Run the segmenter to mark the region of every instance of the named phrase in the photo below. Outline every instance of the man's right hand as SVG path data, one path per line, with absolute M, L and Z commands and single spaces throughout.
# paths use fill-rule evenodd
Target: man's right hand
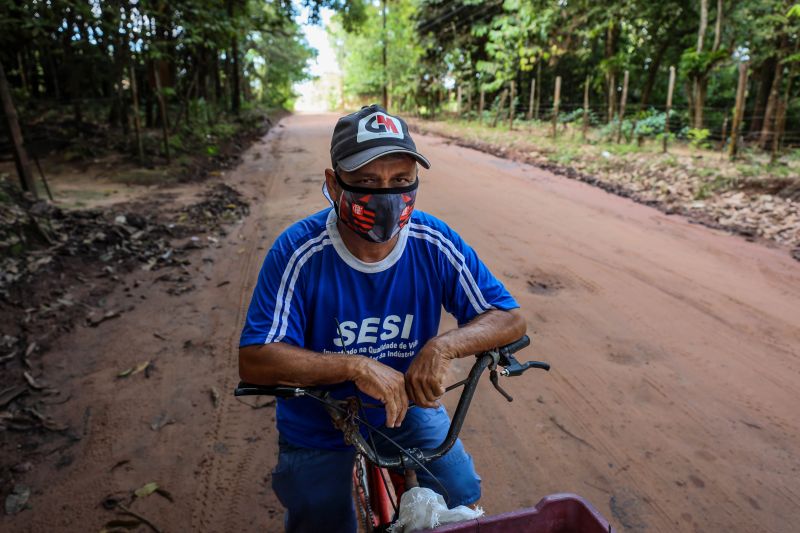
M 390 428 L 399 427 L 405 416 L 408 409 L 409 400 L 406 391 L 404 374 L 376 360 L 366 357 L 360 357 L 356 366 L 356 374 L 353 381 L 360 391 L 380 401 L 385 405 L 386 415 L 386 426 Z

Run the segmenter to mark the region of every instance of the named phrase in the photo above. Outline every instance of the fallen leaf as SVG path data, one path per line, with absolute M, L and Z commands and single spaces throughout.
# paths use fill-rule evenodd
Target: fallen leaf
M 153 431 L 158 431 L 163 427 L 175 423 L 174 419 L 168 417 L 167 413 L 162 413 L 154 419 L 150 426 Z
M 149 496 L 159 488 L 158 484 L 155 482 L 150 482 L 137 489 L 133 494 L 138 498 L 143 498 Z
M 117 378 L 125 378 L 139 373 L 145 370 L 152 362 L 148 360 L 141 363 L 133 367 L 128 368 L 122 371 L 117 374 Z
M 126 459 L 119 461 L 112 466 L 110 470 L 112 472 L 116 469 L 129 463 L 130 463 L 130 460 Z
M 143 371 L 147 368 L 148 365 L 150 365 L 150 360 L 143 362 L 136 366 L 130 375 L 134 375 Z
M 30 496 L 30 490 L 28 487 L 21 485 L 15 485 L 13 488 L 11 493 L 6 497 L 5 504 L 5 511 L 7 515 L 14 515 L 26 508 L 28 500 Z
M 215 408 L 218 407 L 219 403 L 220 397 L 218 390 L 214 387 L 212 386 L 209 391 L 212 402 Z
M 32 388 L 36 390 L 42 390 L 44 387 L 38 383 L 35 379 L 29 372 L 25 371 L 23 375 L 25 379 L 30 386 Z
M 29 344 L 25 352 L 25 357 L 29 357 L 36 349 L 38 344 L 34 341 Z
M 96 318 L 89 314 L 86 318 L 86 325 L 90 327 L 96 327 L 103 322 L 121 316 L 119 311 L 112 310 L 107 312 L 100 317 Z
M 138 519 L 134 518 L 130 518 L 128 519 L 117 519 L 111 520 L 104 525 L 100 532 L 101 533 L 111 533 L 120 529 L 132 530 L 137 528 L 144 523 Z
M 163 497 L 172 503 L 174 503 L 174 499 L 170 492 L 160 487 L 156 489 L 156 493 Z
M 3 407 L 21 395 L 27 392 L 27 388 L 24 386 L 14 386 L 4 389 L 0 394 L 0 407 Z

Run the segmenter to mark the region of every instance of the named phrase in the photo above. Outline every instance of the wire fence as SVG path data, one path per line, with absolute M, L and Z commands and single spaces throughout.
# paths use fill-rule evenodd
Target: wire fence
M 630 132 L 626 137 L 650 137 L 663 133 L 663 124 L 667 106 L 663 103 L 652 103 L 626 102 L 623 130 L 644 122 L 649 127 Z M 709 130 L 705 135 L 708 140 L 719 142 L 730 138 L 735 106 L 702 106 L 703 130 Z M 517 95 L 513 104 L 515 122 L 525 121 L 529 115 L 538 121 L 552 122 L 554 110 L 552 97 L 544 98 L 531 109 L 527 95 Z M 588 108 L 589 126 L 594 130 L 618 124 L 621 104 L 617 99 L 611 114 L 607 101 L 597 103 L 597 94 Z M 740 137 L 746 141 L 756 141 L 760 138 L 765 119 L 775 119 L 775 115 L 746 109 L 739 130 Z M 695 108 L 684 105 L 672 105 L 670 109 L 669 131 L 679 138 L 686 137 L 692 126 Z M 558 124 L 582 124 L 584 107 L 583 102 L 568 102 L 560 101 L 558 107 Z M 794 115 L 787 112 L 784 127 L 781 132 L 781 142 L 784 147 L 800 147 L 800 122 Z M 473 96 L 469 99 L 462 95 L 460 106 L 454 94 L 449 103 L 452 110 L 467 118 L 477 118 L 480 100 Z M 500 109 L 501 93 L 497 92 L 491 99 L 486 98 L 484 104 L 484 119 L 491 121 L 500 110 L 499 120 L 508 122 L 508 109 Z M 771 139 L 774 127 L 769 127 L 767 136 Z

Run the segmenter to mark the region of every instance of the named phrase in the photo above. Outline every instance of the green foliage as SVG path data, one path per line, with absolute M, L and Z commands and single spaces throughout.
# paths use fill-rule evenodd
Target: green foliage
M 559 123 L 569 123 L 578 122 L 582 123 L 584 114 L 585 113 L 583 108 L 578 108 L 569 113 L 559 115 L 558 119 Z M 597 113 L 589 108 L 588 114 L 589 118 L 589 123 L 592 125 L 596 125 L 600 123 L 600 119 Z
M 687 132 L 686 136 L 688 139 L 692 147 L 697 148 L 708 148 L 712 145 L 707 141 L 710 135 L 710 131 L 706 128 L 700 129 L 691 128 Z
M 660 112 L 652 108 L 647 112 L 637 121 L 635 133 L 637 137 L 650 138 L 654 138 L 664 133 L 665 120 L 666 116 L 666 112 Z M 672 118 L 676 113 L 672 110 L 669 117 Z
M 345 92 L 367 103 L 364 99 L 371 99 L 372 103 L 380 101 L 384 81 L 390 89 L 393 107 L 408 108 L 416 99 L 421 80 L 426 74 L 420 65 L 423 50 L 413 22 L 419 0 L 395 0 L 387 4 L 387 27 L 384 35 L 380 7 L 371 3 L 364 7 L 362 26 L 348 31 L 344 15 L 336 15 L 328 29 L 331 41 L 337 53 L 337 58 L 344 77 L 343 81 Z M 385 39 L 387 64 L 385 73 L 383 66 L 383 47 Z
M 717 64 L 729 56 L 729 52 L 723 49 L 712 51 L 697 52 L 696 48 L 688 48 L 683 53 L 680 60 L 680 71 L 690 77 L 705 75 Z

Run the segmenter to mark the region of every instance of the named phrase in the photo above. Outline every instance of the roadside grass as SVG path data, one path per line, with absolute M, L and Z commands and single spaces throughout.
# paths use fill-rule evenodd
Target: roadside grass
M 669 214 L 678 213 L 704 224 L 738 233 L 748 238 L 762 238 L 789 246 L 794 257 L 800 260 L 800 149 L 789 150 L 774 163 L 770 163 L 770 154 L 746 145 L 735 162 L 730 160 L 723 146 L 708 140 L 703 131 L 681 130 L 682 139 L 670 138 L 667 152 L 663 153 L 663 138 L 658 135 L 634 140 L 622 134 L 622 143 L 616 143 L 617 131 L 612 125 L 590 127 L 585 140 L 579 123 L 559 124 L 557 136 L 553 139 L 551 122 L 515 120 L 513 131 L 509 129 L 507 120 L 491 128 L 490 121 L 466 120 L 462 118 L 446 117 L 436 120 L 411 119 L 412 126 L 423 132 L 444 136 L 462 144 L 504 157 L 527 162 L 592 184 L 658 208 Z
M 780 185 L 788 185 L 787 181 L 800 181 L 800 149 L 790 150 L 771 165 L 769 155 L 758 149 L 745 147 L 735 161 L 730 160 L 720 144 L 710 145 L 706 140 L 700 143 L 690 140 L 670 139 L 667 153 L 663 152 L 662 137 L 641 138 L 638 142 L 626 142 L 624 134 L 621 143 L 614 142 L 615 130 L 607 127 L 590 127 L 585 141 L 579 123 L 559 124 L 556 139 L 552 135 L 552 124 L 548 122 L 520 120 L 514 121 L 514 130 L 509 130 L 507 121 L 498 123 L 497 127 L 491 127 L 490 121 L 466 120 L 449 117 L 434 121 L 419 121 L 425 130 L 475 143 L 485 143 L 504 150 L 512 150 L 533 159 L 561 166 L 569 166 L 588 173 L 638 169 L 653 173 L 659 172 L 685 174 L 697 183 L 693 184 L 693 197 L 704 198 L 712 194 L 741 189 L 770 191 L 774 194 L 780 194 Z

